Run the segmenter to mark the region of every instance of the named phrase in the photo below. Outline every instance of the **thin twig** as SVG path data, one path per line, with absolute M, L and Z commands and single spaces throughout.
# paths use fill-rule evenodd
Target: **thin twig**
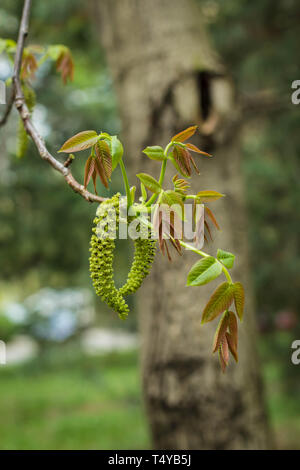
M 20 76 L 21 65 L 25 41 L 28 34 L 29 16 L 30 16 L 31 0 L 25 0 L 23 8 L 22 17 L 19 30 L 17 46 L 14 65 L 13 80 L 13 84 L 15 92 L 15 105 L 20 115 L 27 133 L 33 140 L 42 159 L 46 160 L 53 168 L 62 174 L 68 184 L 74 191 L 78 193 L 88 201 L 101 203 L 106 199 L 95 195 L 91 193 L 82 185 L 77 181 L 76 181 L 68 167 L 58 161 L 48 150 L 44 141 L 35 128 L 30 118 L 30 114 L 25 102 L 25 100 L 21 85 Z
M 0 121 L 0 127 L 4 126 L 6 123 L 13 107 L 14 102 L 15 98 L 15 94 L 14 87 L 12 87 L 12 91 L 9 99 L 4 113 Z

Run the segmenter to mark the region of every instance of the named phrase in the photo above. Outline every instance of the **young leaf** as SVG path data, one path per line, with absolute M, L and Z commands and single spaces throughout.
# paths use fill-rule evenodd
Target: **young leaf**
M 58 152 L 72 153 L 84 150 L 91 147 L 97 142 L 98 138 L 98 136 L 96 132 L 92 130 L 87 130 L 89 131 L 83 131 L 75 135 L 66 141 Z
M 221 249 L 218 249 L 217 252 L 217 259 L 222 262 L 225 267 L 229 269 L 231 269 L 233 266 L 235 258 L 235 255 L 229 252 L 227 252 Z
M 220 320 L 217 328 L 215 334 L 213 344 L 213 353 L 217 351 L 219 348 L 221 342 L 226 332 L 228 325 L 228 319 L 229 321 L 228 315 L 228 311 L 226 310 L 223 314 Z
M 188 148 L 192 151 L 197 153 L 200 154 L 210 157 L 212 157 L 212 155 L 203 151 L 202 151 L 197 147 L 194 145 L 190 143 L 187 143 L 186 146 Z
M 147 188 L 152 192 L 155 193 L 160 193 L 161 189 L 161 185 L 151 176 L 145 173 L 140 173 L 136 175 L 145 186 Z
M 98 161 L 99 160 L 100 160 L 104 168 L 107 179 L 110 179 L 112 171 L 112 159 L 109 145 L 106 141 L 102 140 L 98 140 L 97 145 L 96 143 L 95 149 Z
M 218 286 L 218 287 L 213 293 L 207 304 L 204 309 L 202 316 L 202 320 L 201 323 L 205 323 L 211 321 L 215 318 L 221 313 L 225 310 L 229 308 L 232 302 L 234 297 L 233 290 L 233 285 L 228 282 L 225 282 Z
M 226 335 L 224 335 L 221 341 L 220 348 L 221 354 L 226 365 L 227 367 L 229 360 L 229 351 L 228 344 L 227 340 Z
M 238 361 L 238 359 L 237 346 L 231 334 L 227 332 L 226 333 L 225 335 L 226 337 L 229 349 L 234 358 L 237 363 Z
M 171 159 L 175 167 L 182 175 L 186 177 L 190 177 L 191 173 L 190 160 L 187 153 L 183 148 L 176 146 L 175 145 L 173 152 L 171 153 L 169 158 Z
M 143 151 L 150 159 L 155 160 L 161 161 L 165 159 L 164 151 L 162 147 L 158 146 L 147 146 Z
M 230 350 L 232 354 L 236 361 L 237 363 L 238 361 L 237 345 L 238 343 L 238 329 L 237 320 L 236 316 L 234 312 L 230 311 L 229 313 L 228 311 L 228 323 L 229 333 L 226 334 L 229 347 Z
M 188 274 L 187 282 L 187 286 L 197 286 L 206 284 L 218 277 L 222 272 L 222 266 L 218 263 L 214 257 L 207 257 L 202 259 L 195 263 Z
M 121 142 L 117 137 L 118 136 L 112 136 L 110 144 L 111 145 L 112 165 L 112 170 L 114 170 L 117 166 L 123 155 L 124 151 L 123 146 Z
M 86 188 L 94 171 L 95 167 L 95 157 L 94 159 L 92 155 L 87 159 L 85 167 L 84 180 L 84 187 Z
M 207 190 L 203 191 L 201 191 L 197 193 L 197 197 L 199 198 L 202 203 L 214 201 L 219 199 L 220 198 L 226 196 L 223 194 L 219 193 L 215 191 Z
M 205 210 L 208 216 L 211 220 L 217 229 L 220 230 L 220 226 L 219 226 L 213 213 L 207 206 L 205 206 Z
M 170 207 L 174 207 L 173 208 L 178 215 L 183 221 L 184 217 L 184 205 L 182 195 L 172 190 L 168 190 L 166 191 L 162 191 L 161 193 L 161 197 L 160 201 L 162 204 L 166 204 Z M 181 207 L 176 207 L 176 206 L 180 206 Z
M 237 282 L 233 284 L 234 291 L 233 289 L 234 301 L 234 302 L 237 314 L 240 320 L 242 321 L 243 317 L 244 305 L 245 301 L 245 297 L 243 285 L 239 282 Z
M 141 193 L 143 202 L 145 202 L 147 199 L 147 192 L 144 184 L 141 181 L 140 185 L 141 189 Z
M 130 189 L 131 201 L 134 202 L 135 200 L 136 186 L 132 186 Z
M 106 173 L 102 162 L 99 158 L 95 158 L 95 170 L 96 172 L 99 176 L 101 180 L 101 181 L 106 188 L 108 188 L 108 182 Z
M 192 126 L 188 128 L 172 137 L 171 141 L 174 142 L 174 141 L 183 142 L 192 136 L 193 136 L 198 126 Z

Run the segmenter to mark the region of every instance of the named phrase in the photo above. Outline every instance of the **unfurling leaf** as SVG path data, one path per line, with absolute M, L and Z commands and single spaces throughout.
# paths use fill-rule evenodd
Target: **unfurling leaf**
M 70 138 L 66 141 L 58 152 L 59 153 L 63 152 L 68 153 L 72 153 L 84 150 L 89 148 L 96 144 L 97 140 L 98 140 L 98 136 L 96 132 L 92 130 L 86 130 L 88 131 L 83 131 L 77 134 Z
M 27 49 L 29 48 L 25 48 L 23 52 L 22 62 L 21 67 L 21 76 L 22 80 L 25 80 L 29 78 L 34 78 L 36 70 L 37 70 L 38 66 L 35 56 Z
M 234 291 L 233 289 L 234 298 L 234 302 L 237 314 L 240 320 L 242 321 L 243 317 L 245 298 L 244 289 L 242 284 L 239 282 L 237 282 L 233 284 Z
M 197 147 L 194 145 L 190 143 L 187 143 L 186 146 L 190 150 L 196 153 L 204 155 L 210 157 L 212 157 L 212 155 L 206 152 L 202 151 Z
M 193 136 L 198 126 L 192 126 L 188 128 L 172 137 L 171 141 L 173 142 L 175 141 L 179 142 L 183 142 L 192 136 Z
M 217 351 L 219 348 L 222 340 L 225 335 L 226 332 L 228 327 L 228 319 L 229 321 L 228 315 L 228 311 L 226 310 L 223 314 L 220 320 L 217 328 L 215 334 L 213 344 L 213 353 Z
M 64 83 L 65 84 L 66 84 L 68 79 L 73 82 L 74 74 L 74 64 L 71 52 L 70 51 L 66 46 L 61 46 L 61 51 L 56 61 L 56 70 L 61 73 L 62 79 Z
M 238 355 L 237 351 L 238 339 L 238 328 L 236 314 L 235 316 L 234 312 L 230 311 L 229 313 L 228 311 L 228 325 L 229 333 L 226 334 L 227 339 L 230 351 L 236 361 L 237 363 L 238 361 Z
M 144 185 L 147 188 L 152 192 L 155 193 L 160 193 L 161 189 L 161 185 L 151 176 L 145 173 L 140 173 L 136 175 Z
M 103 163 L 100 158 L 95 158 L 95 171 L 99 176 L 102 183 L 107 189 L 108 187 L 108 181 L 104 166 L 103 167 Z
M 229 360 L 229 351 L 227 339 L 225 334 L 222 339 L 219 347 L 221 367 L 222 367 L 222 371 L 225 372 L 225 370 L 228 364 Z M 225 364 L 225 368 L 224 366 Z
M 118 138 L 117 136 L 112 136 L 110 143 L 111 148 L 112 162 L 112 170 L 114 170 L 117 166 L 121 159 L 122 159 L 124 151 L 123 146 L 121 142 Z
M 108 143 L 104 140 L 98 140 L 97 144 L 95 146 L 96 155 L 98 160 L 100 160 L 102 164 L 105 171 L 106 178 L 109 180 L 111 176 L 112 172 L 112 160 L 111 151 Z
M 84 180 L 84 187 L 86 188 L 90 180 L 95 168 L 95 157 L 94 159 L 92 155 L 87 159 L 85 167 Z
M 211 321 L 224 311 L 229 308 L 234 298 L 233 289 L 233 284 L 228 282 L 224 282 L 215 290 L 204 309 L 202 316 L 202 323 L 205 323 Z
M 130 189 L 131 201 L 134 202 L 135 200 L 136 186 L 132 186 Z
M 147 192 L 144 184 L 141 181 L 140 185 L 141 189 L 142 200 L 144 203 L 147 199 Z
M 220 229 L 220 227 L 212 211 L 206 206 L 205 205 L 205 210 L 208 216 L 211 220 L 212 222 L 219 231 Z
M 214 201 L 219 199 L 220 198 L 226 196 L 223 194 L 219 193 L 215 191 L 208 190 L 204 190 L 197 193 L 197 198 L 201 199 L 200 200 L 200 202 L 204 203 Z
M 143 151 L 150 159 L 155 160 L 161 161 L 165 159 L 167 157 L 165 157 L 163 148 L 159 146 L 147 146 Z
M 180 194 L 183 195 L 185 195 L 190 187 L 189 183 L 185 180 L 178 177 L 178 174 L 176 174 L 172 179 L 174 186 L 174 190 Z
M 175 146 L 173 152 L 171 153 L 169 158 L 171 159 L 173 163 L 176 168 L 182 175 L 186 177 L 190 177 L 191 175 L 191 169 L 189 155 L 187 151 L 183 148 L 178 146 Z
M 173 209 L 177 214 L 180 218 L 182 220 L 184 220 L 184 207 L 182 195 L 171 190 L 166 190 L 168 191 L 162 191 L 161 194 L 160 202 L 161 204 L 165 204 Z
M 222 266 L 218 263 L 214 257 L 207 257 L 200 260 L 194 264 L 190 271 L 188 275 L 187 282 L 187 286 L 198 286 L 206 284 L 218 277 L 222 272 Z
M 238 362 L 238 359 L 237 346 L 231 334 L 227 332 L 226 335 L 226 337 L 229 349 L 236 362 Z
M 229 252 L 227 252 L 221 249 L 218 249 L 217 254 L 217 259 L 222 262 L 225 267 L 229 269 L 231 269 L 233 266 L 235 258 L 235 255 Z

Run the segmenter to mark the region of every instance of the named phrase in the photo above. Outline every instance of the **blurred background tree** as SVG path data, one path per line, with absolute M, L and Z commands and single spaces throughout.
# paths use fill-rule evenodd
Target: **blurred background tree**
M 262 334 L 260 343 L 268 394 L 268 405 L 281 447 L 297 445 L 300 430 L 294 418 L 299 414 L 297 368 L 290 364 L 290 343 L 298 334 L 299 279 L 298 234 L 299 230 L 297 181 L 300 140 L 298 128 L 298 108 L 290 102 L 292 80 L 299 79 L 299 59 L 297 51 L 300 7 L 296 0 L 252 2 L 229 0 L 225 3 L 218 0 L 201 0 L 202 20 L 213 37 L 216 48 L 233 77 L 239 96 L 249 100 L 249 107 L 244 114 L 253 113 L 244 130 L 241 142 L 243 171 L 246 179 L 250 254 L 260 328 Z M 40 160 L 32 145 L 25 160 L 18 161 L 15 156 L 16 119 L 11 118 L 5 130 L 1 129 L 0 196 L 1 302 L 13 299 L 21 302 L 28 295 L 45 286 L 54 288 L 90 286 L 88 271 L 88 244 L 91 222 L 95 208 L 73 194 L 57 174 Z M 74 132 L 88 128 L 117 133 L 121 130 L 116 99 L 105 60 L 98 43 L 98 25 L 90 19 L 94 14 L 95 2 L 63 1 L 34 2 L 31 20 L 30 43 L 63 43 L 70 47 L 74 55 L 76 68 L 74 82 L 64 89 L 59 77 L 51 73 L 47 64 L 39 74 L 34 85 L 38 95 L 38 106 L 35 113 L 35 121 L 53 152 Z M 48 373 L 46 367 L 40 369 L 26 367 L 26 371 L 0 371 L 6 384 L 1 400 L 7 423 L 13 415 L 25 432 L 17 434 L 14 425 L 0 440 L 0 448 L 35 448 L 50 445 L 46 438 L 39 441 L 40 432 L 29 432 L 26 427 L 31 420 L 21 418 L 30 415 L 35 426 L 36 412 L 18 396 L 9 405 L 3 396 L 16 388 L 19 373 L 23 374 L 23 386 L 28 383 L 28 397 L 32 396 L 32 374 Z M 0 10 L 0 36 L 15 38 L 23 2 L 2 0 Z M 65 432 L 53 430 L 53 445 L 77 448 L 94 444 L 87 438 L 83 444 L 80 426 L 88 426 L 84 413 L 77 421 L 65 425 L 68 432 L 72 426 L 74 439 L 63 441 Z M 98 300 L 95 304 L 100 324 L 116 324 L 109 313 Z M 118 260 L 120 279 L 126 275 L 128 252 L 124 249 Z M 145 432 L 142 443 L 135 434 L 123 445 L 129 447 L 149 445 Z M 111 441 L 102 446 L 121 448 L 121 437 L 114 427 Z M 250 106 L 250 97 L 267 89 L 266 105 L 262 107 L 256 99 Z M 0 56 L 0 79 L 6 79 L 10 72 L 8 64 Z M 72 168 L 79 180 L 84 172 L 79 157 Z M 11 336 L 10 325 L 1 318 L 0 330 Z M 95 361 L 88 370 L 105 380 Z M 44 407 L 54 408 L 54 394 L 44 399 Z M 120 179 L 115 178 L 111 192 L 121 188 Z M 56 396 L 58 414 L 67 411 Z M 98 422 L 89 427 L 100 430 L 104 422 Z M 135 330 L 134 314 L 127 326 Z M 127 419 L 116 424 L 117 428 L 128 425 Z M 88 367 L 85 361 L 78 360 L 78 366 Z M 130 391 L 123 405 L 130 403 Z M 45 387 L 41 376 L 41 396 Z M 98 381 L 94 389 L 101 388 Z M 66 373 L 70 368 L 66 361 Z

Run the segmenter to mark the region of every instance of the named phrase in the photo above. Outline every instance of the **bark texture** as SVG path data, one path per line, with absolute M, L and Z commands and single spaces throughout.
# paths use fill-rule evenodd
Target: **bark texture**
M 241 177 L 238 122 L 240 118 L 233 86 L 209 41 L 196 0 L 94 0 L 102 44 L 105 49 L 117 92 L 126 148 L 126 157 L 129 161 L 132 175 L 139 171 L 152 171 L 158 178 L 160 167 L 158 162 L 149 161 L 140 151 L 148 145 L 165 145 L 173 134 L 192 124 L 199 124 L 200 134 L 194 142 L 214 154 L 214 159 L 198 159 L 201 175 L 191 179 L 193 189 L 214 189 L 228 195 L 214 204 L 214 211 L 222 227 L 213 244 L 205 248 L 215 255 L 217 246 L 236 253 L 237 261 L 233 273 L 233 278 L 244 283 L 247 294 L 245 319 L 240 328 L 239 352 L 240 360 L 238 366 L 232 363 L 225 375 L 221 373 L 217 358 L 211 355 L 213 335 L 216 324 L 200 325 L 201 311 L 218 282 L 205 287 L 185 288 L 187 271 L 196 260 L 196 255 L 186 252 L 182 258 L 175 257 L 171 264 L 158 254 L 152 274 L 139 295 L 139 314 L 142 343 L 142 370 L 145 401 L 155 448 L 184 449 L 265 449 L 270 445 L 254 339 L 255 329 L 253 298 L 249 278 L 245 212 L 243 198 L 243 182 Z M 175 169 L 169 168 L 169 176 L 175 175 Z

